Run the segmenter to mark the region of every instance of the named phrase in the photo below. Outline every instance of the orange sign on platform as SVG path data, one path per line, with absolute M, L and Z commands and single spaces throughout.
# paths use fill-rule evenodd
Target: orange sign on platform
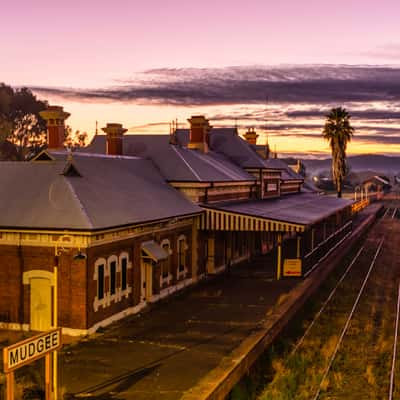
M 300 259 L 285 259 L 284 262 L 283 271 L 283 275 L 286 277 L 301 277 L 302 275 L 302 260 Z

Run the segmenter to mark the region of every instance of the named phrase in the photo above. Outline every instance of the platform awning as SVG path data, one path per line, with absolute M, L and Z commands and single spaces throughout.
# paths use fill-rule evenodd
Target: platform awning
M 150 258 L 154 261 L 157 262 L 165 259 L 168 257 L 168 253 L 157 243 L 155 241 L 151 240 L 152 241 L 147 241 L 142 243 L 141 248 L 145 255 Z
M 302 232 L 311 226 L 351 206 L 354 201 L 327 196 L 321 196 L 313 194 L 286 195 L 276 199 L 255 200 L 251 201 L 210 205 L 201 205 L 205 212 L 202 216 L 199 223 L 199 228 L 205 230 L 230 231 L 244 231 L 289 232 Z

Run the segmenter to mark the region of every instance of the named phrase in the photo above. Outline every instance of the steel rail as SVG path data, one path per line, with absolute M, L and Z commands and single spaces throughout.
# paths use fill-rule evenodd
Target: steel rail
M 290 354 L 291 356 L 295 354 L 304 341 L 306 337 L 314 325 L 322 314 L 324 310 L 334 295 L 339 286 L 343 281 L 354 264 L 364 249 L 365 245 L 359 249 L 359 250 L 335 286 L 328 297 L 325 301 L 320 309 L 317 313 L 314 318 L 310 324 L 307 328 L 303 335 L 297 343 L 294 348 Z
M 320 382 L 318 389 L 312 400 L 317 400 L 320 394 L 322 389 L 322 385 L 326 378 L 330 370 L 344 337 L 346 333 L 353 315 L 358 304 L 365 287 L 375 263 L 375 262 L 384 242 L 384 238 L 382 238 L 368 270 L 368 271 L 362 285 L 355 301 L 348 317 L 345 324 L 331 357 Z

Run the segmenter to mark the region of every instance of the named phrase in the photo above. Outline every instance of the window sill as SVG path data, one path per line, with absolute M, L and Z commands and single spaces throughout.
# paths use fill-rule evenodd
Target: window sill
M 165 284 L 169 285 L 173 278 L 172 274 L 168 274 L 168 276 L 162 277 L 161 275 L 160 280 L 160 287 L 163 287 Z
M 178 269 L 177 273 L 177 277 L 178 279 L 185 278 L 188 272 L 187 268 L 185 267 L 184 269 L 180 271 Z

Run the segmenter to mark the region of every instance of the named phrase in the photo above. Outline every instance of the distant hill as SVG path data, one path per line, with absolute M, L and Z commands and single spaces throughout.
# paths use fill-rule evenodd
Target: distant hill
M 380 174 L 392 176 L 400 174 L 400 156 L 389 156 L 368 154 L 366 155 L 348 156 L 348 162 L 352 172 L 367 171 L 373 171 Z M 327 159 L 315 160 L 304 159 L 302 161 L 306 168 L 306 172 L 308 176 L 317 174 L 326 171 L 330 171 L 331 167 L 331 158 Z

